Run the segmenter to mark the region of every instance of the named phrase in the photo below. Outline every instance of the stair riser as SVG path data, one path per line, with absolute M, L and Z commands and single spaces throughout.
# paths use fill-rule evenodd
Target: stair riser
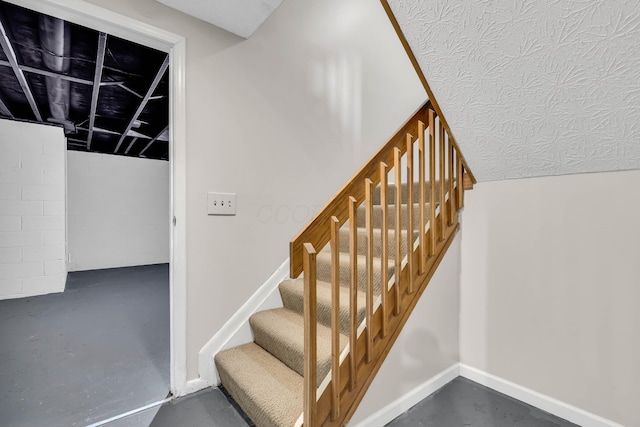
M 373 253 L 375 258 L 382 258 L 382 231 L 379 229 L 373 229 Z M 344 228 L 340 230 L 339 243 L 339 249 L 341 253 L 348 254 L 350 250 L 350 234 L 349 230 Z M 360 255 L 366 255 L 368 244 L 366 230 L 362 229 L 358 229 L 357 252 Z M 396 250 L 396 236 L 394 231 L 389 231 L 388 236 L 388 255 L 390 260 L 395 260 Z M 407 232 L 403 231 L 401 234 L 401 256 L 404 257 L 407 252 Z M 414 232 L 414 240 L 418 238 L 418 233 Z
M 317 257 L 317 279 L 323 281 L 332 283 L 332 268 L 330 252 L 320 252 Z M 340 265 L 339 269 L 340 285 L 349 289 L 351 281 L 351 273 L 350 258 L 348 253 L 340 253 Z M 362 292 L 366 292 L 368 284 L 367 273 L 367 265 L 365 257 L 359 256 L 357 262 L 357 276 L 358 290 Z M 381 287 L 381 259 L 376 257 L 373 261 L 373 274 L 374 294 L 379 295 Z M 388 283 L 389 278 L 393 275 L 395 268 L 393 263 L 389 263 L 388 268 L 388 275 L 383 282 Z
M 280 308 L 257 313 L 251 317 L 250 322 L 255 342 L 300 375 L 304 375 L 304 323 L 302 315 L 285 308 Z M 331 329 L 322 325 L 318 325 L 317 332 L 317 354 L 318 384 L 320 384 L 331 368 Z M 341 349 L 345 346 L 348 340 L 347 336 L 341 336 Z
M 382 228 L 382 208 L 378 205 L 374 205 L 373 210 L 373 228 Z M 389 230 L 395 231 L 395 226 L 396 210 L 394 204 L 390 203 L 388 207 L 388 212 L 387 214 Z M 360 206 L 357 211 L 357 226 L 363 228 L 366 226 L 366 210 L 364 206 Z M 407 213 L 407 205 L 401 205 L 401 227 L 403 231 L 407 229 L 408 216 Z M 420 212 L 419 204 L 414 204 L 413 214 L 414 230 L 417 230 L 417 224 L 419 224 Z M 425 209 L 427 220 L 429 216 L 429 203 L 425 204 Z
M 387 192 L 387 198 L 391 204 L 395 200 L 395 184 L 389 184 Z M 374 204 L 380 204 L 380 186 L 378 185 L 374 190 L 372 196 Z M 402 203 L 407 203 L 408 193 L 407 184 L 403 183 L 401 188 L 402 198 L 401 196 Z M 418 184 L 414 183 L 414 190 L 413 192 L 414 202 L 418 202 L 420 193 L 420 188 Z M 428 201 L 430 194 L 430 186 L 428 182 L 426 185 L 425 200 Z M 440 193 L 439 188 L 439 181 L 436 181 L 436 198 L 438 198 Z M 446 186 L 448 181 L 445 181 L 445 186 Z
M 317 291 L 317 297 L 318 301 L 317 308 L 317 312 L 318 322 L 323 325 L 329 327 L 331 326 L 331 293 L 330 289 L 318 286 Z M 284 307 L 303 315 L 304 299 L 301 287 L 294 292 L 285 287 L 281 286 L 280 292 Z M 349 336 L 350 332 L 350 327 L 349 294 L 348 290 L 343 288 L 340 297 L 340 332 L 344 335 Z M 359 294 L 358 299 L 358 310 L 357 325 L 364 321 L 365 313 L 364 307 L 366 302 L 363 294 Z

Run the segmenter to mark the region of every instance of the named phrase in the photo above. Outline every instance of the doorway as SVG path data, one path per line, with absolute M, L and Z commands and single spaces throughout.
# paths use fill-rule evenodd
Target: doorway
M 188 390 L 186 378 L 186 186 L 185 149 L 185 43 L 183 38 L 132 19 L 78 0 L 9 0 L 10 3 L 52 16 L 160 50 L 169 54 L 169 86 L 170 94 L 168 139 L 170 172 L 170 211 L 167 216 L 167 224 L 170 234 L 169 298 L 170 312 L 170 381 L 171 391 L 174 396 L 184 395 Z

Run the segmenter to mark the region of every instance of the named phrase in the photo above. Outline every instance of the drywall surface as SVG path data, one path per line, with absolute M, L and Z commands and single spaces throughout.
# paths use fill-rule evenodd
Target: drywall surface
M 267 19 L 280 4 L 283 0 L 210 0 L 205 2 L 197 0 L 157 0 L 160 2 L 197 18 L 218 26 L 237 35 L 247 38 Z
M 62 130 L 55 127 L 4 120 L 0 120 L 0 299 L 16 298 L 64 291 L 67 272 L 65 264 L 65 158 L 66 142 Z
M 151 0 L 91 0 L 92 3 L 186 37 L 187 181 L 187 340 L 188 379 L 197 378 L 198 351 L 272 274 L 288 255 L 288 242 L 310 218 L 426 99 L 424 91 L 380 3 L 367 0 L 286 0 L 248 41 Z M 206 215 L 207 191 L 237 192 L 237 215 L 226 217 Z
M 637 306 L 640 299 L 640 195 L 637 187 L 640 180 L 640 171 L 631 171 L 516 180 L 480 184 L 467 193 L 463 215 L 461 307 L 461 362 L 627 426 L 640 425 L 640 415 L 636 407 L 640 399 L 640 311 Z
M 480 182 L 514 178 L 640 168 L 640 127 L 637 120 L 640 107 L 640 50 L 636 47 L 640 36 L 640 10 L 635 2 L 567 0 L 545 0 L 530 2 L 503 0 L 456 2 L 444 0 L 389 0 L 390 4 L 451 127 L 476 177 Z
M 428 286 L 419 301 L 365 395 L 348 425 L 355 425 L 423 384 L 438 374 L 459 362 L 459 299 L 461 238 L 459 233 L 455 238 Z
M 77 271 L 165 263 L 169 263 L 170 235 L 170 163 L 166 161 L 72 151 L 67 153 L 68 235 L 69 271 Z

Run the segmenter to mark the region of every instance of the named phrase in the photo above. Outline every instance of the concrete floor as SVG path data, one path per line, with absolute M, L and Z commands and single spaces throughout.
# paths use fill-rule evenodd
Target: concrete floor
M 466 379 L 459 377 L 406 412 L 387 425 L 387 427 L 457 427 L 461 426 L 480 427 L 576 427 L 576 425 Z M 192 427 L 251 427 L 252 425 L 220 389 L 210 389 L 148 410 L 107 424 L 106 427 L 173 427 L 177 426 Z
M 0 301 L 0 425 L 4 427 L 41 427 L 84 426 L 97 423 L 163 399 L 169 395 L 169 293 L 167 265 L 148 266 L 70 273 L 65 293 L 16 300 Z M 527 427 L 567 427 L 575 425 L 463 378 L 457 378 L 390 423 L 390 427 L 413 426 L 437 427 L 470 426 L 504 427 L 517 425 Z M 176 400 L 103 424 L 109 427 L 199 427 L 203 426 L 250 427 L 251 423 L 220 389 L 212 389 Z
M 444 387 L 422 401 L 387 425 L 387 427 L 419 426 L 426 427 L 472 426 L 485 427 L 576 427 L 576 425 L 552 415 L 462 377 L 458 377 Z
M 168 265 L 147 266 L 69 273 L 65 293 L 10 300 L 0 301 L 0 425 L 7 427 L 30 427 L 85 426 L 166 398 L 170 391 L 169 368 L 169 286 Z

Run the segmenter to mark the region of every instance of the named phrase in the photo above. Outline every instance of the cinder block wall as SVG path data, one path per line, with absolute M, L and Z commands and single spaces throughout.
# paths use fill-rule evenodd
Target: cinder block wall
M 65 248 L 66 241 L 65 198 L 65 138 L 62 130 L 55 127 L 0 120 L 0 299 L 15 298 L 63 291 L 66 279 Z

